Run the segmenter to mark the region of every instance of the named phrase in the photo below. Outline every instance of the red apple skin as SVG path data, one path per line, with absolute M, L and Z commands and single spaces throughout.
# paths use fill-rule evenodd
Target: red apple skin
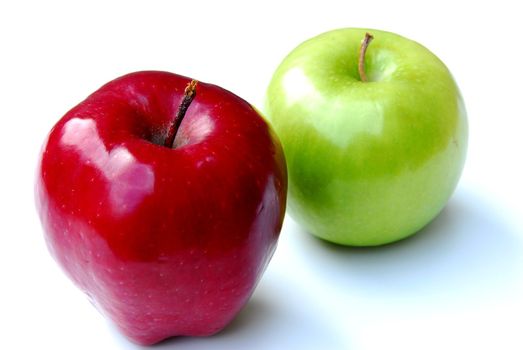
M 108 83 L 67 113 L 52 129 L 43 147 L 37 170 L 36 203 L 50 252 L 76 285 L 86 293 L 101 312 L 113 321 L 131 341 L 145 345 L 156 343 L 166 338 L 179 335 L 198 336 L 212 335 L 224 328 L 247 302 L 274 251 L 282 224 L 285 208 L 287 185 L 287 172 L 280 143 L 268 125 L 251 105 L 232 93 L 217 86 L 198 82 L 196 95 L 180 127 L 173 148 L 163 147 L 163 140 L 182 100 L 189 78 L 165 72 L 148 71 L 132 73 Z

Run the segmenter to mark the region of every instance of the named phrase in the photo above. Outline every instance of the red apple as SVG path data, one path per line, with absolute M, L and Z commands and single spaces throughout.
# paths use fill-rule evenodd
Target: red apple
M 226 326 L 248 300 L 274 251 L 282 224 L 286 202 L 287 177 L 284 157 L 278 140 L 267 124 L 250 104 L 227 90 L 206 83 L 190 84 L 191 79 L 170 73 L 149 71 L 133 73 L 109 82 L 67 113 L 52 129 L 43 147 L 37 172 L 36 202 L 50 252 L 74 283 L 88 295 L 96 306 L 119 327 L 128 338 L 139 344 L 152 344 L 176 335 L 202 336 L 214 334 Z

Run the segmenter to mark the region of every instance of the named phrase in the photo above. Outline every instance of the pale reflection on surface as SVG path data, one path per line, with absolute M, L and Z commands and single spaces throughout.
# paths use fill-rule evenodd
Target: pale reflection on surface
M 110 188 L 109 197 L 111 207 L 114 213 L 118 215 L 124 215 L 130 212 L 148 195 L 152 193 L 154 185 L 154 175 L 151 166 L 139 163 L 133 155 L 124 147 L 120 146 L 108 151 L 99 136 L 97 131 L 95 122 L 91 119 L 85 119 L 73 118 L 64 126 L 64 133 L 61 140 L 63 144 L 74 147 L 87 164 L 91 164 L 101 171 L 105 177 Z
M 348 89 L 349 85 L 345 86 L 340 84 L 338 88 L 334 89 L 327 94 L 322 95 L 314 84 L 301 68 L 293 68 L 287 72 L 283 78 L 283 90 L 287 104 L 297 108 L 295 114 L 300 119 L 296 123 L 306 123 L 331 143 L 342 149 L 348 148 L 352 142 L 360 136 L 380 136 L 384 131 L 385 111 L 382 105 L 374 94 L 366 95 L 363 89 L 360 90 L 361 94 L 354 94 L 354 89 Z M 284 118 L 292 118 L 292 114 Z M 333 129 L 333 125 L 338 126 Z
M 196 144 L 202 141 L 211 133 L 212 133 L 215 127 L 213 120 L 208 115 L 206 110 L 195 106 L 192 112 L 192 118 L 191 122 L 186 122 L 181 124 L 179 131 L 174 142 L 174 148 L 180 148 L 189 145 Z
M 309 79 L 300 68 L 293 68 L 287 72 L 283 78 L 283 90 L 287 94 L 285 99 L 290 105 L 301 100 L 304 98 L 319 98 L 320 96 L 315 87 L 310 81 Z

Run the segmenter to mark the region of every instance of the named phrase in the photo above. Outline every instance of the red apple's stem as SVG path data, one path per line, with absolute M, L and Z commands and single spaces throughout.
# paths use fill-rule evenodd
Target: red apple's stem
M 191 103 L 195 97 L 196 93 L 196 87 L 198 82 L 196 80 L 192 80 L 186 87 L 184 93 L 184 97 L 179 107 L 175 118 L 169 128 L 167 136 L 164 143 L 164 146 L 171 148 L 173 147 L 174 141 L 179 127 Z
M 361 43 L 359 54 L 358 70 L 359 72 L 360 78 L 362 82 L 367 82 L 368 80 L 365 71 L 365 55 L 368 47 L 374 36 L 367 32 L 364 38 Z

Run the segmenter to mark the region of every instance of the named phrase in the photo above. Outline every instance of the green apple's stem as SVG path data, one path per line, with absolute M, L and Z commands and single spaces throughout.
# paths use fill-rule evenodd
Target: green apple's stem
M 374 36 L 367 32 L 365 35 L 364 39 L 362 40 L 359 52 L 359 56 L 358 69 L 360 77 L 361 82 L 367 82 L 368 80 L 365 71 L 365 55 L 368 47 Z
M 184 97 L 179 107 L 175 118 L 169 128 L 167 136 L 164 143 L 165 147 L 173 148 L 175 138 L 179 127 L 188 109 L 196 94 L 196 87 L 198 82 L 196 80 L 192 80 L 186 87 L 184 93 Z

